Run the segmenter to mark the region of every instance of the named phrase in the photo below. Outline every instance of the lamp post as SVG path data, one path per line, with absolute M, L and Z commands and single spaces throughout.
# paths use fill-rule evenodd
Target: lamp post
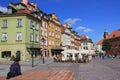
M 32 47 L 32 51 L 31 55 L 32 59 L 32 67 L 34 67 L 34 55 L 33 57 L 34 53 L 34 32 L 35 28 L 33 24 L 31 28 L 33 31 L 33 36 Z
M 41 40 L 43 43 L 43 52 L 45 53 L 44 49 L 45 43 L 46 42 L 45 38 L 42 38 Z M 42 54 L 43 65 L 45 63 L 44 58 L 44 54 Z

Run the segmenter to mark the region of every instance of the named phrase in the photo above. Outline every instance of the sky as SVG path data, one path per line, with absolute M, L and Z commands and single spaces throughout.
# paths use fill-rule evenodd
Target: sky
M 87 36 L 87 37 L 92 39 L 94 43 L 96 43 L 101 39 L 103 38 L 103 33 L 105 29 L 107 30 L 109 34 L 114 31 L 118 29 L 120 29 L 120 0 L 29 0 L 27 1 L 36 3 L 40 10 L 41 10 L 45 13 L 49 14 L 52 13 L 56 13 L 57 16 L 61 23 L 61 24 L 70 23 L 71 23 L 73 30 L 77 32 L 79 35 L 83 35 L 83 34 Z M 0 0 L 0 10 L 2 11 L 6 11 L 6 7 L 8 6 L 9 2 L 17 3 L 21 1 L 22 0 Z

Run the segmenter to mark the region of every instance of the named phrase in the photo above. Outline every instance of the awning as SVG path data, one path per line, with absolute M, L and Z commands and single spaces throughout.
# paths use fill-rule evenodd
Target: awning
M 73 54 L 78 53 L 80 52 L 74 49 L 68 49 L 61 52 L 62 53 L 70 53 Z
M 95 54 L 94 50 L 80 50 L 80 53 L 83 54 L 89 55 L 94 54 Z
M 64 51 L 64 49 L 60 48 L 52 48 L 51 51 Z
M 41 50 L 41 48 L 39 47 L 29 47 L 26 49 L 33 50 Z

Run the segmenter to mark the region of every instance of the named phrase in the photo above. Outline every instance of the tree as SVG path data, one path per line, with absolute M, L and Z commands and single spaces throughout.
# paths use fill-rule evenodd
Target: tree
M 108 52 L 110 49 L 111 51 L 112 46 L 111 42 L 108 40 L 103 40 L 102 46 L 102 50 Z

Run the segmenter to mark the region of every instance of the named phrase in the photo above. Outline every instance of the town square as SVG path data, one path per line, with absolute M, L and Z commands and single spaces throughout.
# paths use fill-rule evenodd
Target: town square
M 42 64 L 42 60 L 38 65 L 36 61 L 36 65 L 37 64 L 34 68 L 31 67 L 31 63 L 27 62 L 26 63 L 24 62 L 19 63 L 21 64 L 22 71 L 23 73 L 22 78 L 19 78 L 19 79 L 16 77 L 18 79 L 10 79 L 12 80 L 23 80 L 27 79 L 25 75 L 27 74 L 29 79 L 27 80 L 119 80 L 120 78 L 120 68 L 119 61 L 120 61 L 119 57 L 113 58 L 108 58 L 102 59 L 98 57 L 95 58 L 97 59 L 95 59 L 89 63 L 57 63 L 57 62 L 55 63 L 51 60 L 47 61 L 47 59 L 45 64 Z M 5 63 L 0 62 L 0 73 L 1 71 L 0 76 L 1 74 L 0 80 L 6 80 L 5 78 L 6 76 L 7 71 L 8 73 L 9 67 L 11 63 L 3 62 Z M 58 72 L 56 76 L 53 75 L 50 76 L 52 77 L 52 76 L 55 78 L 53 79 L 48 79 L 50 78 L 49 75 L 50 74 L 52 74 L 52 72 L 56 73 L 54 72 L 55 71 L 62 71 L 64 75 L 66 73 L 63 71 L 72 71 L 74 73 L 73 77 L 74 77 L 73 79 L 69 79 L 72 75 L 70 73 L 69 77 L 67 77 L 68 79 L 63 79 L 66 77 L 58 77 L 60 76 L 60 73 Z M 40 74 L 38 74 L 30 73 L 33 71 L 37 71 L 35 72 Z M 41 75 L 43 76 L 47 76 L 45 77 L 41 77 Z M 42 71 L 47 71 L 46 73 Z M 50 72 L 48 71 L 50 70 L 52 71 Z M 38 76 L 40 77 L 36 77 L 36 75 Z M 41 73 L 38 72 L 41 71 Z M 54 71 L 53 71 L 51 70 L 54 70 Z
M 0 3 L 0 61 L 0 80 L 120 80 L 120 27 L 119 29 L 120 23 L 120 18 L 119 13 L 120 15 L 119 9 L 120 5 L 118 4 L 120 1 L 116 0 L 116 1 L 111 0 L 109 1 L 97 0 L 99 1 L 93 0 L 64 0 L 5 0 L 1 0 Z

